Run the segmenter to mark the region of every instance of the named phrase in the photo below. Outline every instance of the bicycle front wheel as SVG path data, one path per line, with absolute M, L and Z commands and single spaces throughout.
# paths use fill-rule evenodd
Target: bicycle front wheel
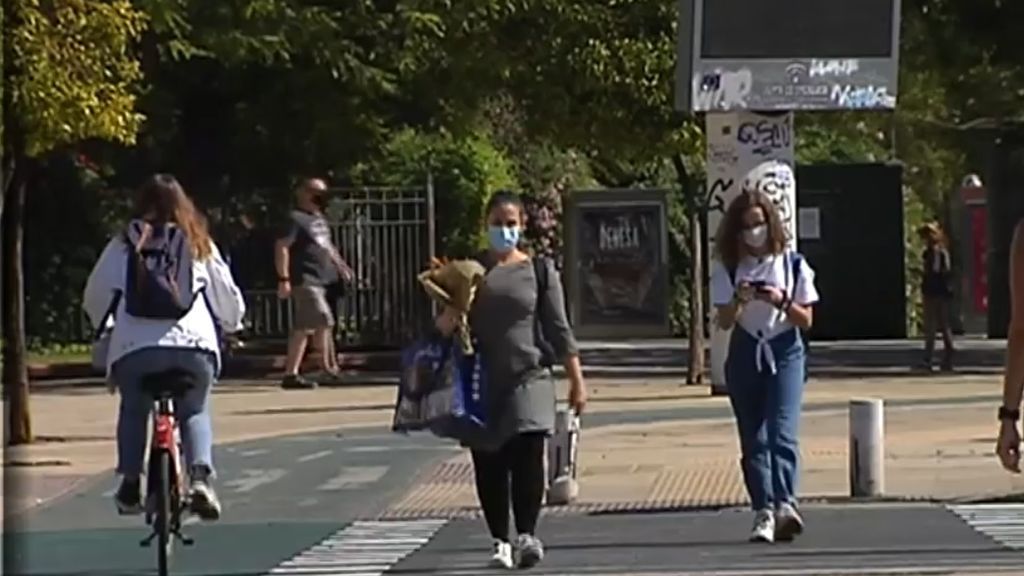
M 156 506 L 155 527 L 158 537 L 158 576 L 168 576 L 173 536 L 171 532 L 172 516 L 171 512 L 172 500 L 171 456 L 166 450 L 159 450 L 156 454 L 156 472 L 158 476 L 158 486 L 155 501 Z

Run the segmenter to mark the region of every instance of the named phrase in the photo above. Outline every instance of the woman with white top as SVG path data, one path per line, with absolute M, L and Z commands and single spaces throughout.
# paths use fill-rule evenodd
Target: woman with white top
M 191 372 L 195 384 L 179 402 L 177 407 L 190 485 L 192 511 L 204 520 L 216 520 L 220 515 L 220 504 L 208 481 L 213 477 L 212 452 L 213 441 L 209 408 L 210 392 L 221 366 L 218 327 L 226 333 L 241 330 L 245 307 L 242 296 L 208 231 L 205 220 L 173 176 L 159 173 L 151 178 L 140 188 L 135 207 L 136 217 L 125 230 L 111 238 L 91 273 L 84 290 L 83 306 L 95 327 L 114 320 L 107 360 L 108 377 L 119 390 L 121 397 L 117 428 L 118 473 L 123 477 L 114 501 L 121 514 L 133 514 L 142 512 L 141 478 L 147 442 L 147 423 L 153 400 L 141 388 L 142 377 L 174 369 Z M 125 283 L 128 261 L 152 235 L 170 234 L 184 233 L 184 244 L 190 254 L 182 254 L 182 262 L 191 263 L 192 305 L 178 320 L 130 315 Z
M 773 542 L 792 539 L 803 530 L 803 521 L 798 511 L 796 498 L 799 469 L 798 427 L 805 376 L 805 350 L 799 330 L 809 329 L 812 323 L 812 307 L 818 300 L 812 269 L 798 253 L 787 249 L 787 235 L 779 214 L 759 182 L 748 178 L 743 193 L 730 204 L 719 228 L 716 243 L 717 259 L 712 268 L 711 295 L 721 329 L 733 329 L 725 369 L 728 392 L 736 420 L 741 450 L 741 465 L 746 487 L 755 515 L 751 541 Z

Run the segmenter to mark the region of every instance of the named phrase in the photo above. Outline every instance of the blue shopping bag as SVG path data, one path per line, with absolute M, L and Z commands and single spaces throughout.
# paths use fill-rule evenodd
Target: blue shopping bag
M 466 354 L 454 338 L 431 337 L 403 349 L 400 381 L 392 429 L 397 432 L 428 431 L 439 437 L 464 441 L 469 440 L 486 430 L 486 385 L 480 353 Z

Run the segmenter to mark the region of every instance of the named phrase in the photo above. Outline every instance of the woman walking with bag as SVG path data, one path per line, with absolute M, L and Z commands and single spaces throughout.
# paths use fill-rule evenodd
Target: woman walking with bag
M 754 169 L 744 183 L 744 192 L 730 204 L 718 231 L 717 244 L 718 260 L 713 265 L 710 296 L 717 310 L 719 327 L 732 330 L 726 366 L 726 381 L 740 440 L 742 472 L 755 517 L 751 541 L 771 542 L 791 539 L 803 530 L 804 523 L 798 511 L 796 498 L 799 470 L 798 430 L 804 380 L 805 350 L 799 331 L 809 329 L 813 319 L 812 307 L 818 300 L 813 271 L 799 253 L 786 249 L 787 234 L 776 208 L 761 190 L 787 178 L 774 172 L 788 166 Z
M 525 210 L 518 194 L 498 191 L 486 205 L 490 249 L 484 259 L 489 270 L 475 298 L 470 315 L 470 326 L 485 364 L 488 400 L 488 430 L 482 437 L 468 443 L 472 453 L 478 497 L 494 543 L 490 565 L 497 568 L 532 567 L 543 559 L 545 549 L 535 533 L 543 499 L 545 484 L 544 466 L 545 440 L 555 427 L 555 384 L 543 354 L 549 343 L 556 357 L 563 362 L 569 382 L 569 403 L 578 413 L 583 411 L 587 395 L 574 336 L 568 322 L 559 274 L 550 260 L 536 262 L 518 247 L 525 220 Z M 437 326 L 443 334 L 451 334 L 457 324 L 458 313 L 449 307 L 437 318 Z M 509 535 L 509 510 L 513 510 L 517 536 L 514 550 Z

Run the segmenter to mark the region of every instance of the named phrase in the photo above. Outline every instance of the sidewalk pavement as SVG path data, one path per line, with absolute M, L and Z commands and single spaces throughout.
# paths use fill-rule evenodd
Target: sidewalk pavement
M 991 454 L 996 428 L 994 413 L 1001 381 L 995 376 L 936 376 L 932 378 L 841 379 L 811 380 L 806 394 L 803 427 L 803 495 L 816 498 L 841 498 L 847 494 L 846 411 L 835 407 L 854 397 L 880 397 L 903 405 L 887 408 L 887 493 L 896 497 L 946 499 L 1024 492 L 1024 480 L 1002 472 Z M 671 411 L 728 405 L 724 397 L 709 397 L 706 387 L 679 387 L 677 379 L 619 380 L 590 380 L 591 402 L 587 412 L 604 420 L 634 415 L 633 423 L 585 428 L 581 443 L 580 460 L 581 492 L 578 504 L 568 510 L 623 509 L 737 505 L 744 500 L 737 463 L 735 431 L 730 418 L 678 419 Z M 14 512 L 47 502 L 104 473 L 113 485 L 114 438 L 117 398 L 99 390 L 70 388 L 35 393 L 32 398 L 33 422 L 39 443 L 6 449 L 5 463 L 16 471 L 19 487 L 4 505 Z M 313 391 L 284 391 L 263 382 L 225 382 L 216 389 L 213 402 L 215 430 L 218 444 L 324 430 L 376 427 L 388 431 L 395 394 L 391 387 L 321 389 Z M 468 458 L 461 454 L 425 471 L 416 486 L 385 513 L 390 517 L 470 514 L 476 509 Z

